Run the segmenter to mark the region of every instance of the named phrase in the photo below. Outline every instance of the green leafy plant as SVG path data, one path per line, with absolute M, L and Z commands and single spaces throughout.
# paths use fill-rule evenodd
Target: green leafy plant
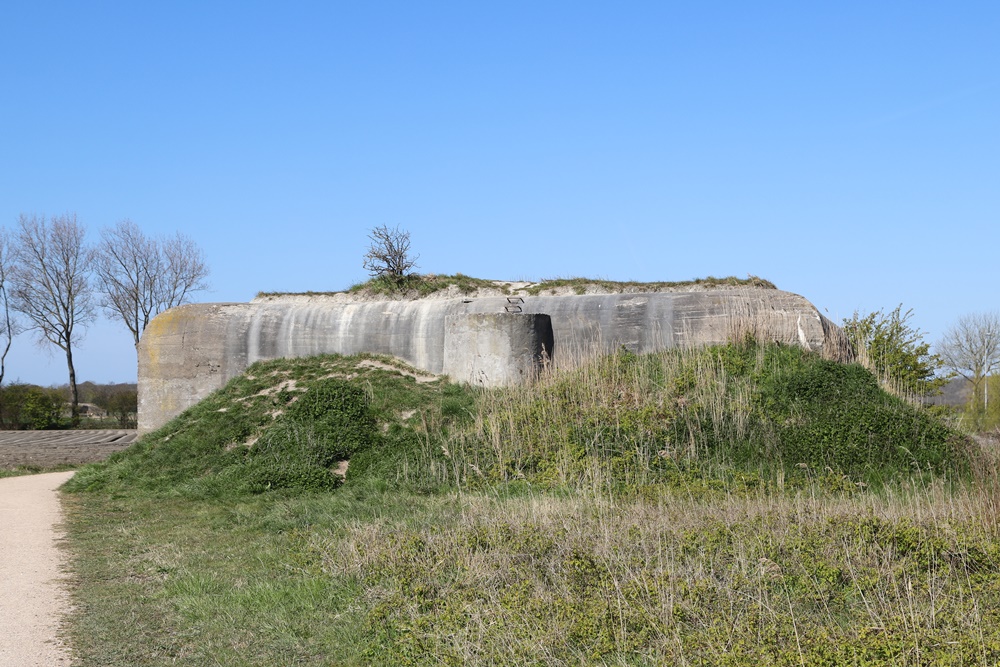
M 56 428 L 59 424 L 64 400 L 57 390 L 47 389 L 33 385 L 15 383 L 0 388 L 0 405 L 4 427 L 9 429 L 40 430 Z
M 843 327 L 861 362 L 875 374 L 889 390 L 901 395 L 921 398 L 939 393 L 948 378 L 938 374 L 944 363 L 940 356 L 930 353 L 930 344 L 924 341 L 922 332 L 911 324 L 912 310 L 902 311 L 902 304 L 890 312 L 876 311 L 863 316 L 856 311 L 852 317 L 844 320 Z

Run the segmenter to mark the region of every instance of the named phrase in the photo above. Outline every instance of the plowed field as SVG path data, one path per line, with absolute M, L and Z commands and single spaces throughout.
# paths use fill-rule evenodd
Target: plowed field
M 44 468 L 65 464 L 75 465 L 103 460 L 113 453 L 127 448 L 137 437 L 136 430 L 70 430 L 66 431 L 0 431 L 0 469 L 23 465 L 39 466 Z

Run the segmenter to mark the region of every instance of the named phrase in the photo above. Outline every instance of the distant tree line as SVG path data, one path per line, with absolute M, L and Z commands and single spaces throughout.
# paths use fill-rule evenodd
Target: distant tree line
M 67 412 L 69 386 L 46 387 L 17 382 L 0 387 L 0 430 L 40 430 L 62 428 L 71 425 L 72 415 Z M 135 383 L 106 384 L 101 385 L 85 381 L 78 386 L 80 405 L 89 408 L 78 416 L 77 426 L 92 428 L 135 428 L 137 420 L 137 387 Z
M 77 383 L 73 354 L 88 324 L 93 323 L 99 309 L 128 328 L 136 345 L 151 319 L 164 310 L 188 302 L 193 293 L 207 288 L 209 270 L 200 247 L 180 233 L 164 238 L 146 236 L 136 224 L 127 219 L 101 230 L 99 242 L 88 244 L 86 230 L 73 214 L 49 217 L 21 214 L 13 231 L 0 227 L 0 388 L 4 381 L 6 359 L 14 337 L 21 332 L 34 332 L 40 344 L 52 344 L 64 352 L 68 371 L 67 397 L 72 425 L 79 423 L 80 388 Z M 46 422 L 46 391 L 28 391 L 29 385 L 11 385 L 11 392 L 0 391 L 0 421 L 7 413 L 6 401 L 22 401 L 11 407 L 33 417 L 16 416 L 17 424 Z

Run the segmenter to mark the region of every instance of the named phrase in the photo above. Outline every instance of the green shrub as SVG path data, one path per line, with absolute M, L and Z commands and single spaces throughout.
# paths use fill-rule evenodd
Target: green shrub
M 0 389 L 0 415 L 5 428 L 19 430 L 42 430 L 56 428 L 59 424 L 63 400 L 58 390 L 48 389 L 28 384 L 14 383 Z
M 954 446 L 956 438 L 945 425 L 921 409 L 882 390 L 874 376 L 859 364 L 847 365 L 819 358 L 795 348 L 773 348 L 768 348 L 763 367 L 766 371 L 758 384 L 759 430 L 774 434 L 775 446 L 770 451 L 787 465 L 803 464 L 818 469 L 827 467 L 854 476 L 864 477 L 875 471 L 890 475 L 905 474 L 914 470 L 929 470 L 940 473 L 963 465 Z M 772 355 L 778 363 L 767 363 Z
M 280 489 L 290 489 L 315 492 L 333 490 L 342 484 L 343 479 L 326 468 L 295 459 L 285 460 L 256 457 L 247 462 L 241 472 L 247 490 L 251 493 L 259 493 Z
M 307 449 L 319 465 L 329 465 L 338 460 L 348 459 L 354 454 L 371 446 L 376 438 L 375 421 L 370 412 L 370 402 L 364 389 L 340 379 L 327 379 L 311 387 L 307 393 L 289 407 L 285 417 L 285 421 L 308 429 L 309 437 L 298 441 L 305 444 Z

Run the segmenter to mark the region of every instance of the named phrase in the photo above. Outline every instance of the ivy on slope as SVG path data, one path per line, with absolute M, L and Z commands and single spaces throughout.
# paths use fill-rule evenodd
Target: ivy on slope
M 893 476 L 922 471 L 940 473 L 961 468 L 968 463 L 962 450 L 963 439 L 928 412 L 882 390 L 874 376 L 859 364 L 844 364 L 824 359 L 797 348 L 768 346 L 760 356 L 751 348 L 736 346 L 714 351 L 726 373 L 753 379 L 751 395 L 753 430 L 747 439 L 732 439 L 726 429 L 713 433 L 709 420 L 702 420 L 702 427 L 709 431 L 712 445 L 721 450 L 729 449 L 735 460 L 748 464 L 758 457 L 788 465 L 828 468 L 862 478 L 872 474 Z

